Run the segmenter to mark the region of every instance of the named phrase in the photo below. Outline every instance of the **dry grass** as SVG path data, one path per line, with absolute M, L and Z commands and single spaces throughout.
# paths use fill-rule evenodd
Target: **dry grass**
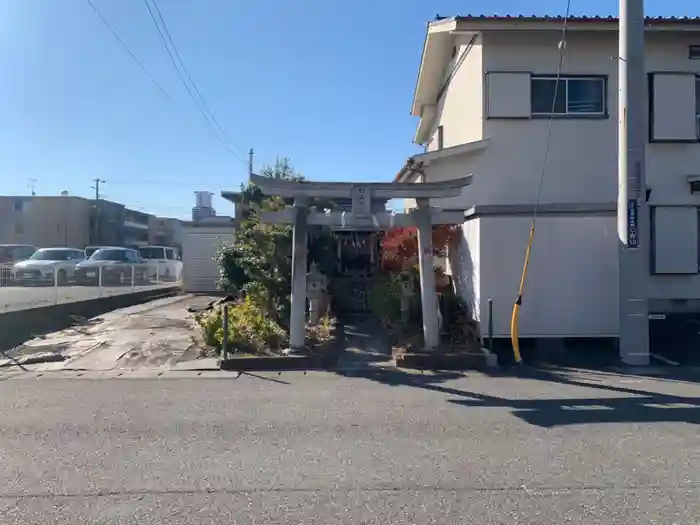
M 312 351 L 317 350 L 329 343 L 334 341 L 337 320 L 326 313 L 320 320 L 319 323 L 315 325 L 307 324 L 306 329 L 306 343 L 308 348 Z

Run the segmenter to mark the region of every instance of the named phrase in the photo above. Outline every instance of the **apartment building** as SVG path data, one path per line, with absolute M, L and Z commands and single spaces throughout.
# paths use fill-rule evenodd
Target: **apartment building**
M 60 196 L 0 196 L 0 244 L 29 244 L 41 247 L 68 246 L 81 248 L 87 245 L 115 245 L 138 246 L 158 243 L 168 245 L 178 241 L 174 238 L 178 234 L 177 219 L 156 218 L 152 215 L 127 208 L 122 204 L 104 200 L 97 201 L 75 196 L 62 195 Z M 163 229 L 158 226 L 162 221 Z
M 178 219 L 157 217 L 151 215 L 149 218 L 149 244 L 154 245 L 170 245 L 176 247 L 181 251 L 182 247 L 183 227 L 183 222 Z
M 518 288 L 533 211 L 542 179 L 536 236 L 521 315 L 520 332 L 525 338 L 618 337 L 616 200 L 617 196 L 618 64 L 618 20 L 613 18 L 579 17 L 569 18 L 559 88 L 554 98 L 564 19 L 557 17 L 509 17 L 466 16 L 437 20 L 428 25 L 411 111 L 419 119 L 414 142 L 423 146 L 426 152 L 415 156 L 397 174 L 396 180 L 435 181 L 473 174 L 474 180 L 460 197 L 432 203 L 447 209 L 467 209 L 463 245 L 451 257 L 451 269 L 461 294 L 472 303 L 477 318 L 487 320 L 487 299 L 492 298 L 495 336 L 508 337 L 511 310 Z M 644 86 L 648 100 L 647 197 L 650 206 L 652 239 L 649 290 L 650 306 L 654 312 L 700 311 L 700 264 L 698 219 L 700 207 L 700 140 L 698 131 L 700 56 L 700 19 L 647 18 L 646 31 L 646 64 L 649 85 Z
M 29 244 L 42 247 L 82 247 L 91 242 L 91 215 L 93 211 L 92 201 L 80 197 L 66 196 L 29 197 L 25 196 L 0 196 L 0 244 Z

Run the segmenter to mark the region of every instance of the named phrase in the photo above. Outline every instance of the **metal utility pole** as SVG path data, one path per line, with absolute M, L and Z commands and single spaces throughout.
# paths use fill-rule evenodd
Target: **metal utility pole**
M 646 84 L 644 35 L 645 25 L 643 0 L 619 0 L 619 41 L 618 78 L 619 85 L 618 114 L 619 123 L 618 164 L 618 201 L 617 210 L 619 245 L 618 265 L 619 272 L 618 295 L 619 325 L 619 356 L 626 365 L 649 365 L 649 329 L 648 310 L 650 238 L 649 209 L 646 199 L 645 165 L 646 157 L 646 116 L 645 112 Z
M 105 183 L 108 181 L 98 178 L 93 179 L 94 185 L 90 187 L 95 190 L 95 202 L 94 207 L 95 211 L 94 230 L 95 239 L 92 241 L 96 244 L 101 242 L 101 207 L 99 202 L 100 198 L 100 183 Z
M 248 169 L 248 173 L 249 177 L 253 174 L 254 151 L 252 147 L 249 151 Z
M 94 184 L 95 185 L 90 187 L 95 190 L 95 199 L 96 201 L 100 199 L 100 185 L 101 183 L 105 183 L 108 181 L 98 178 L 93 179 Z

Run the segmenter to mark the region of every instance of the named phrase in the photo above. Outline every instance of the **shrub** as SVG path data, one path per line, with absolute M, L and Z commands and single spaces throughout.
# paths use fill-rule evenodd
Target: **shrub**
M 238 302 L 228 305 L 228 343 L 230 349 L 248 352 L 264 353 L 268 351 L 278 351 L 286 342 L 287 336 L 286 332 L 265 310 L 250 294 Z M 205 314 L 196 316 L 196 320 L 201 328 L 204 343 L 220 351 L 224 338 L 223 309 L 216 309 Z
M 443 337 L 446 343 L 453 345 L 466 346 L 480 346 L 480 340 L 479 325 L 472 317 L 467 304 L 462 298 L 453 294 L 445 294 L 442 299 L 441 310 L 443 317 L 443 325 L 447 330 Z
M 220 310 L 215 310 L 203 313 L 197 313 L 195 316 L 196 323 L 200 326 L 203 342 L 205 346 L 217 349 L 220 348 L 221 342 L 217 337 L 217 334 L 221 328 L 222 324 L 222 316 Z
M 401 318 L 401 302 L 402 286 L 399 277 L 384 277 L 369 290 L 368 299 L 368 306 L 373 315 L 378 317 L 383 326 L 388 327 L 393 326 L 399 323 Z

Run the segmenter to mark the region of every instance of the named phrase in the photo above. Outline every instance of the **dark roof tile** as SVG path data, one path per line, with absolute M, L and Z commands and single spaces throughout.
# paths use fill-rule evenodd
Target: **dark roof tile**
M 463 21 L 514 21 L 537 22 L 563 22 L 566 17 L 562 15 L 556 15 L 552 16 L 548 15 L 543 16 L 529 15 L 474 15 L 468 14 L 455 17 Z M 676 23 L 680 24 L 687 23 L 700 23 L 700 16 L 692 17 L 688 16 L 684 17 L 645 17 L 646 23 Z M 618 18 L 613 16 L 568 16 L 568 22 L 592 22 L 596 23 L 605 22 L 618 22 Z

